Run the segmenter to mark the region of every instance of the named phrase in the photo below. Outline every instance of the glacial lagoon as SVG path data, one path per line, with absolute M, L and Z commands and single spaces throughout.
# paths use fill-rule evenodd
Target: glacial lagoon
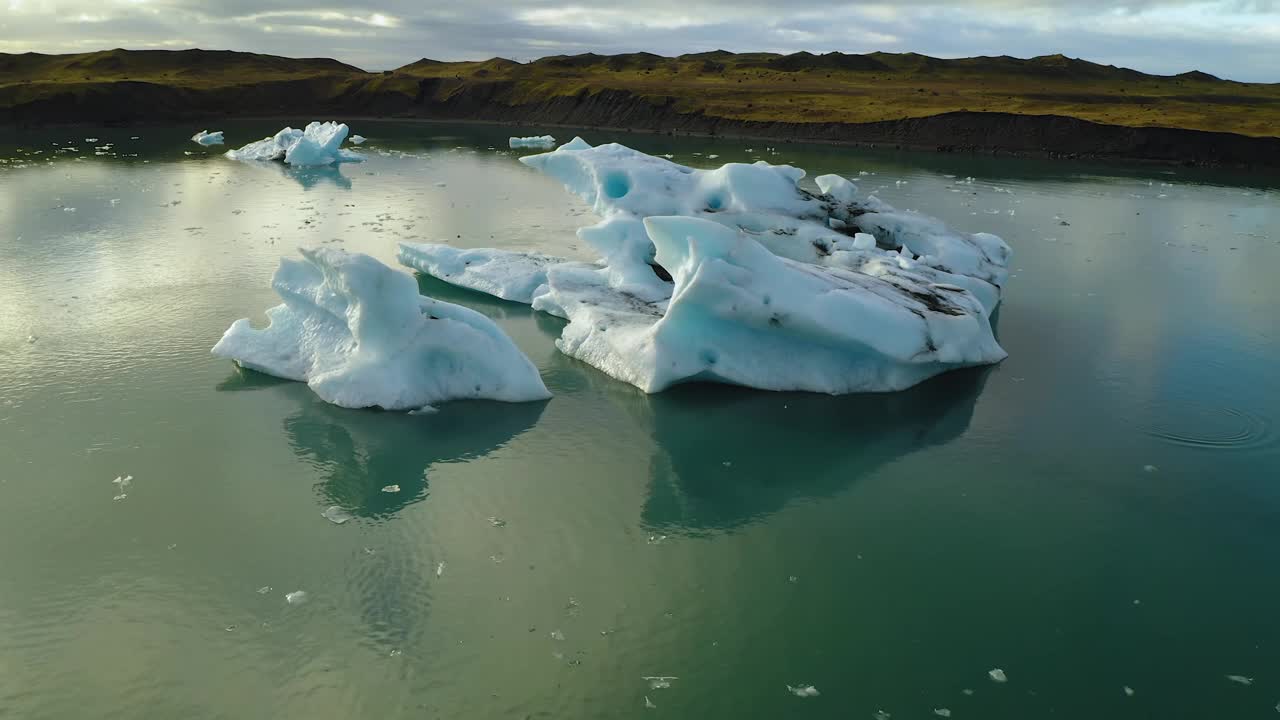
M 836 397 L 690 384 L 648 396 L 556 351 L 562 320 L 421 277 L 422 293 L 484 312 L 534 361 L 553 399 L 532 403 L 453 402 L 430 415 L 348 410 L 323 403 L 305 386 L 242 370 L 208 352 L 235 318 L 262 316 L 278 299 L 268 283 L 279 259 L 303 247 L 338 247 L 395 264 L 396 242 L 446 242 L 591 259 L 573 232 L 595 220 L 559 183 L 518 163 L 507 138 L 573 130 L 350 121 L 366 161 L 321 169 L 234 162 L 189 138 L 200 127 L 0 130 L 0 501 L 0 718 L 120 717 L 432 717 L 927 718 L 983 718 L 1274 717 L 1280 697 L 1279 573 L 1280 475 L 1280 178 L 1181 168 L 1112 166 L 578 130 L 591 143 L 616 141 L 699 168 L 760 159 L 848 177 L 897 207 L 933 214 L 957 229 L 1000 234 L 1015 253 L 995 328 L 1009 359 L 993 367 L 951 372 L 900 393 Z M 287 120 L 215 122 L 232 148 L 276 131 Z

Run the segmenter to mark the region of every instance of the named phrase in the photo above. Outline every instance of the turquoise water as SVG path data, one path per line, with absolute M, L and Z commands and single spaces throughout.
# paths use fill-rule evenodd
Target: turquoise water
M 320 403 L 306 387 L 238 370 L 208 353 L 228 325 L 278 302 L 267 285 L 278 258 L 301 246 L 338 246 L 393 262 L 398 239 L 519 248 L 583 257 L 572 230 L 594 221 L 581 202 L 501 149 L 512 129 L 364 122 L 366 163 L 310 172 L 230 162 L 185 140 L 196 128 L 54 129 L 0 137 L 0 539 L 0 718 L 507 717 L 928 718 L 945 708 L 956 718 L 1274 718 L 1280 697 L 1280 575 L 1274 568 L 1280 549 L 1280 320 L 1280 183 L 1273 178 L 1157 168 L 1114 168 L 960 156 L 876 153 L 828 147 L 584 132 L 590 142 L 617 140 L 697 166 L 758 158 L 855 176 L 866 193 L 1007 239 L 1016 255 L 997 331 L 1010 359 L 995 368 L 949 374 L 899 395 L 828 397 L 692 385 L 649 397 L 555 351 L 560 321 L 423 278 L 422 291 L 491 315 L 539 365 L 553 400 L 529 404 L 453 403 L 432 417 L 340 409 Z M 280 121 L 221 124 L 235 146 L 279 129 Z M 355 517 L 339 526 L 320 514 L 336 504 Z M 813 685 L 820 695 L 799 698 L 787 688 Z

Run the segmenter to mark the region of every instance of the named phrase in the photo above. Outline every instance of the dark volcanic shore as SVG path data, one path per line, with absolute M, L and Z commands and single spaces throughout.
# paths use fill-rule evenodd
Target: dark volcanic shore
M 1280 137 L 1180 128 L 1112 124 L 1056 112 L 1009 112 L 987 108 L 946 110 L 945 95 L 959 81 L 949 80 L 950 64 L 903 70 L 845 69 L 819 76 L 827 56 L 805 56 L 798 71 L 791 57 L 715 55 L 718 60 L 629 56 L 553 58 L 524 65 L 503 61 L 446 64 L 422 61 L 395 71 L 371 73 L 325 60 L 305 60 L 201 51 L 146 53 L 108 51 L 80 56 L 0 56 L 0 125 L 35 127 L 51 124 L 215 124 L 219 118 L 282 116 L 350 119 L 377 118 L 483 122 L 834 143 L 935 151 L 1267 169 L 1280 169 Z M 1078 102 L 1079 114 L 1087 116 L 1103 105 L 1149 111 L 1157 101 L 1183 112 L 1193 100 L 1214 107 L 1271 107 L 1270 86 L 1249 86 L 1209 77 L 1166 78 L 1074 61 L 1064 66 L 1054 57 L 983 69 L 986 76 L 1017 83 L 1034 76 L 1076 88 L 1090 72 L 1098 94 L 1106 83 L 1148 84 L 1147 92 L 1175 92 L 1165 98 L 1116 92 L 1124 101 L 1100 94 Z M 856 100 L 880 98 L 877 84 L 868 92 L 859 82 L 896 82 L 903 87 L 930 84 L 940 90 L 916 89 L 905 98 L 901 118 L 857 121 Z M 722 100 L 695 103 L 686 85 L 652 88 L 652 72 L 665 72 L 663 63 L 671 63 L 672 82 L 718 82 Z M 770 87 L 789 87 L 831 88 L 830 95 L 795 95 L 790 117 L 761 109 Z M 810 110 L 827 98 L 845 105 L 819 112 Z M 880 67 L 908 56 L 879 55 Z M 229 78 L 228 63 L 249 64 Z M 1054 94 L 1045 109 L 1057 109 L 1062 97 Z M 882 72 L 886 79 L 862 77 L 867 72 Z M 761 57 L 764 70 L 746 62 Z

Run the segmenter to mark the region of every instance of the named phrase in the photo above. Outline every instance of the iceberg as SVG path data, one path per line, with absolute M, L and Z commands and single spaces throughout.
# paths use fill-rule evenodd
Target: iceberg
M 522 162 L 556 178 L 584 199 L 602 219 L 577 233 L 601 257 L 597 263 L 561 262 L 545 256 L 494 249 L 460 250 L 447 245 L 401 244 L 399 262 L 443 281 L 518 302 L 569 321 L 557 342 L 558 349 L 650 394 L 690 381 L 712 381 L 772 390 L 798 390 L 836 394 L 902 390 L 949 369 L 1000 362 L 1006 355 L 994 337 L 990 321 L 1008 275 L 1009 247 L 996 235 L 958 233 L 933 218 L 897 210 L 873 197 L 859 197 L 854 183 L 833 174 L 816 178 L 817 193 L 799 186 L 805 171 L 788 166 L 731 163 L 715 170 L 695 170 L 615 144 L 594 147 L 577 138 L 553 152 L 521 158 Z
M 543 149 L 550 149 L 555 147 L 556 139 L 550 135 L 530 137 L 509 137 L 509 147 L 513 149 L 522 149 L 526 148 Z
M 487 399 L 511 402 L 544 400 L 550 396 L 535 366 L 490 319 L 473 310 L 419 295 L 414 277 L 387 267 L 370 256 L 331 249 L 301 249 L 303 260 L 282 259 L 271 284 L 284 303 L 267 311 L 269 326 L 255 330 L 247 319 L 235 321 L 211 351 L 242 366 L 282 378 L 304 382 L 324 401 L 347 408 L 378 407 L 389 410 L 410 410 L 456 399 Z
M 288 164 L 298 166 L 320 166 L 343 162 L 357 162 L 364 159 L 360 154 L 340 148 L 349 133 L 348 125 L 332 122 L 312 122 L 302 130 L 286 127 L 273 136 L 227 152 L 226 157 L 238 160 L 282 160 Z
M 202 130 L 191 137 L 192 141 L 203 146 L 220 145 L 224 143 L 223 132 L 221 131 L 210 132 Z

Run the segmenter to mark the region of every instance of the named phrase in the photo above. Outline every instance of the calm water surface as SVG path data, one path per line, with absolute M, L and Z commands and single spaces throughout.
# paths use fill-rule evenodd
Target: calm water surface
M 903 394 L 835 398 L 694 385 L 649 397 L 555 351 L 560 321 L 422 278 L 422 292 L 480 309 L 498 322 L 539 366 L 554 399 L 533 404 L 456 403 L 429 417 L 339 409 L 320 402 L 303 386 L 237 370 L 208 351 L 229 324 L 278 302 L 267 285 L 278 258 L 301 246 L 336 246 L 393 261 L 398 240 L 529 248 L 583 258 L 572 230 L 594 221 L 582 203 L 502 150 L 509 128 L 360 123 L 367 163 L 311 171 L 233 163 L 186 140 L 197 128 L 57 129 L 0 137 L 0 368 L 0 718 L 875 718 L 1040 718 L 1275 718 L 1280 695 L 1280 378 L 1280 184 L 1266 177 L 862 151 L 771 143 L 583 133 L 590 142 L 617 140 L 700 167 L 758 158 L 852 176 L 891 203 L 1005 237 L 1016 253 L 997 331 L 1011 357 L 997 368 L 948 374 Z M 222 124 L 234 146 L 275 131 L 281 121 Z M 320 515 L 335 504 L 355 515 L 341 526 Z M 821 695 L 797 698 L 787 686 L 813 685 Z M 289 605 L 284 595 L 300 589 L 310 601 Z M 111 480 L 133 475 L 123 494 Z

